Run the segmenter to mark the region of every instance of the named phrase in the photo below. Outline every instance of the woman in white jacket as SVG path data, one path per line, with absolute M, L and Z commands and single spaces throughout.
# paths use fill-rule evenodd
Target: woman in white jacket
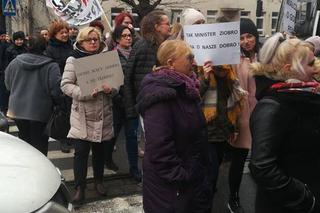
M 111 140 L 113 136 L 112 101 L 112 96 L 116 93 L 116 89 L 113 89 L 105 85 L 99 90 L 103 90 L 98 92 L 99 88 L 93 91 L 91 95 L 87 96 L 83 95 L 77 82 L 74 64 L 75 59 L 101 53 L 105 47 L 101 39 L 101 35 L 99 31 L 92 27 L 86 27 L 80 31 L 75 44 L 75 49 L 67 60 L 61 83 L 61 88 L 64 93 L 73 99 L 71 110 L 70 122 L 71 126 L 68 137 L 73 139 L 75 148 L 74 163 L 74 171 L 76 192 L 73 201 L 75 205 L 79 205 L 84 201 L 85 195 L 84 191 L 86 186 L 87 164 L 90 148 L 92 149 L 92 163 L 93 167 L 95 188 L 98 194 L 104 196 L 106 195 L 106 190 L 102 184 L 104 169 L 104 146 L 112 144 Z

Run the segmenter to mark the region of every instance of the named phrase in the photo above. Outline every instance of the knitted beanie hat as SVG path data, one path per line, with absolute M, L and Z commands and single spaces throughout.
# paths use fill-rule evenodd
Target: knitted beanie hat
M 319 55 L 318 54 L 320 51 L 320 37 L 318 36 L 314 36 L 310 37 L 304 41 L 311 43 L 314 47 L 314 51 L 315 55 Z
M 6 34 L 6 31 L 4 29 L 0 28 L 0 35 Z
M 240 35 L 247 33 L 251 34 L 251 35 L 255 36 L 256 40 L 255 51 L 257 53 L 259 49 L 259 36 L 256 25 L 255 25 L 251 19 L 245 18 L 241 18 L 240 23 Z
M 200 12 L 192 8 L 186 8 L 182 13 L 181 20 L 181 24 L 184 25 L 191 25 L 200 20 L 206 20 L 203 14 Z
M 20 39 L 24 40 L 25 39 L 25 35 L 24 32 L 20 31 L 16 31 L 18 32 L 13 33 L 12 40 L 13 38 L 13 42 L 14 41 L 18 39 Z
M 245 34 L 243 33 L 248 33 L 254 35 L 257 40 L 259 35 L 257 29 L 257 28 L 251 19 L 245 18 L 241 18 L 240 23 L 240 35 Z

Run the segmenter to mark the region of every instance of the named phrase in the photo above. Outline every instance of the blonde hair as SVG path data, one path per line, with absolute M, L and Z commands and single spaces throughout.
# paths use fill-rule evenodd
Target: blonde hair
M 102 41 L 101 32 L 97 29 L 94 27 L 86 27 L 80 30 L 76 39 L 76 42 L 80 44 L 85 40 L 86 40 L 91 32 L 95 32 L 98 36 L 99 37 L 99 41 Z
M 186 56 L 191 54 L 192 52 L 191 48 L 189 46 L 185 41 L 180 40 L 176 39 L 178 40 L 168 40 L 163 42 L 160 46 L 157 53 L 157 58 L 159 62 L 160 66 L 166 66 L 169 59 L 174 59 L 182 56 Z
M 295 38 L 285 40 L 283 35 L 280 33 L 278 33 L 268 39 L 263 46 L 260 51 L 259 56 L 259 63 L 253 63 L 250 67 L 250 71 L 255 75 L 264 75 L 275 80 L 286 80 L 290 78 L 295 78 L 305 74 L 303 67 L 301 63 L 302 62 L 307 59 L 308 55 L 311 50 L 312 46 L 307 42 Z M 291 64 L 289 71 L 284 68 L 285 64 Z

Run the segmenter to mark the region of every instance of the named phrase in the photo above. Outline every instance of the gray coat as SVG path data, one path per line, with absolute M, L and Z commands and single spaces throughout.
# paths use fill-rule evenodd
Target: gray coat
M 52 112 L 53 104 L 54 100 L 57 101 L 61 98 L 62 94 L 60 87 L 61 76 L 59 66 L 49 58 L 45 56 L 27 53 L 18 56 L 9 64 L 5 71 L 5 83 L 7 88 L 10 92 L 9 102 L 9 106 L 7 115 L 12 118 L 30 120 L 43 122 L 47 122 Z

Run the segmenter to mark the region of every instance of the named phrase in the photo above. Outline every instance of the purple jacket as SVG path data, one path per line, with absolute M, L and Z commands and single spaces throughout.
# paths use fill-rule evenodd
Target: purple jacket
M 142 115 L 144 123 L 146 141 L 145 148 L 145 154 L 143 162 L 143 197 L 144 209 L 146 213 L 203 212 L 209 208 L 211 204 L 211 188 L 208 180 L 207 171 L 208 165 L 206 127 L 205 121 L 199 103 L 198 89 L 181 79 L 172 71 L 165 69 L 158 72 L 149 74 L 144 79 L 141 85 L 140 92 L 137 97 L 137 110 Z

